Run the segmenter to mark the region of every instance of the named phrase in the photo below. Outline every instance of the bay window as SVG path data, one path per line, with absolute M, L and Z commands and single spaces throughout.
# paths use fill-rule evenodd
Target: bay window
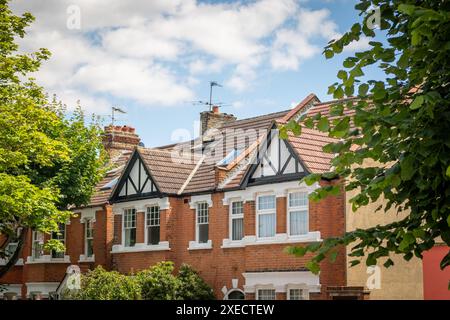
M 136 241 L 136 209 L 125 209 L 124 212 L 124 220 L 123 224 L 124 232 L 124 245 L 127 247 L 132 247 L 135 245 Z
M 257 197 L 257 234 L 259 238 L 263 238 L 274 237 L 276 232 L 276 199 L 275 195 L 263 195 Z
M 293 192 L 288 194 L 288 227 L 290 236 L 297 236 L 306 234 L 309 232 L 308 201 L 308 194 L 305 192 Z
M 160 240 L 160 211 L 159 206 L 152 206 L 147 208 L 146 224 L 147 230 L 147 244 L 150 245 L 155 245 L 159 244 Z
M 244 219 L 243 202 L 241 201 L 236 201 L 231 203 L 230 211 L 230 236 L 231 240 L 236 241 L 241 240 L 244 236 Z
M 206 202 L 199 202 L 198 204 L 197 202 L 196 215 L 196 241 L 199 243 L 206 243 L 208 242 L 209 234 L 209 212 L 208 203 Z

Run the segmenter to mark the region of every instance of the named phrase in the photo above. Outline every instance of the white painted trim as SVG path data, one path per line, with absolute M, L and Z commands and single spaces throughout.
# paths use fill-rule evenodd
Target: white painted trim
M 286 182 L 253 186 L 247 188 L 243 190 L 238 190 L 226 192 L 224 194 L 223 203 L 228 204 L 232 198 L 240 198 L 246 201 L 256 201 L 257 194 L 266 193 L 271 193 L 276 195 L 276 197 L 286 197 L 288 192 L 292 190 L 296 190 L 305 191 L 309 194 L 315 190 L 320 187 L 318 183 L 308 186 L 304 183 L 300 184 L 298 180 Z
M 121 202 L 119 203 L 114 203 L 112 209 L 114 214 L 123 214 L 123 209 L 127 209 L 132 208 L 136 209 L 136 212 L 146 212 L 146 207 L 154 205 L 158 205 L 160 208 L 160 210 L 166 210 L 170 208 L 170 202 L 168 196 L 163 198 L 153 198 L 141 200 Z
M 20 298 L 22 294 L 21 292 L 22 288 L 22 284 L 6 284 L 2 283 L 1 286 L 5 288 L 6 288 L 6 290 L 1 292 L 0 290 L 0 297 L 3 298 L 4 298 L 4 293 L 16 293 L 16 298 Z
M 122 245 L 113 245 L 111 253 L 122 253 L 137 252 L 158 251 L 166 251 L 170 250 L 169 242 L 167 241 L 160 241 L 158 245 L 148 245 L 144 243 L 136 243 L 135 246 L 131 247 L 126 247 Z
M 20 258 L 16 261 L 15 266 L 23 266 L 24 262 L 23 258 Z M 0 259 L 0 266 L 2 266 L 6 265 L 9 260 L 7 259 Z
M 83 223 L 87 219 L 94 219 L 95 222 L 96 212 L 97 211 L 101 211 L 104 209 L 101 207 L 93 207 L 91 208 L 86 208 L 79 210 L 74 210 L 74 213 L 79 213 L 80 215 L 80 222 Z
M 196 209 L 196 204 L 200 202 L 204 202 L 208 203 L 208 207 L 212 207 L 213 205 L 211 197 L 211 194 L 205 194 L 203 195 L 191 196 L 191 199 L 189 203 L 190 209 Z
M 289 237 L 287 233 L 281 233 L 277 234 L 272 238 L 258 238 L 255 236 L 246 236 L 240 241 L 233 241 L 229 239 L 223 239 L 221 248 L 237 248 L 256 245 L 264 245 L 281 244 L 304 243 L 316 242 L 323 241 L 320 231 L 313 231 L 303 235 Z
M 30 293 L 33 292 L 41 292 L 42 296 L 44 297 L 48 297 L 49 292 L 53 292 L 56 291 L 58 286 L 59 286 L 59 282 L 27 282 L 29 283 L 25 283 L 25 284 L 27 288 L 27 297 L 29 297 Z
M 25 264 L 30 264 L 49 263 L 71 263 L 69 255 L 64 255 L 64 258 L 52 258 L 52 256 L 50 255 L 42 255 L 40 258 L 36 259 L 31 256 L 28 256 L 26 261 Z
M 308 288 L 309 292 L 320 292 L 320 279 L 318 275 L 314 275 L 311 271 L 283 271 L 279 272 L 254 272 L 242 273 L 245 280 L 244 289 L 245 293 L 257 293 L 258 289 L 274 288 L 278 292 L 284 293 L 287 292 L 287 288 L 296 285 L 301 285 Z
M 196 241 L 189 241 L 189 247 L 186 249 L 191 250 L 197 250 L 212 249 L 212 240 L 209 240 L 205 243 L 199 243 Z
M 88 262 L 90 263 L 95 262 L 95 255 L 94 253 L 91 257 L 87 257 L 83 254 L 84 255 L 80 255 L 79 258 L 78 263 L 84 263 Z

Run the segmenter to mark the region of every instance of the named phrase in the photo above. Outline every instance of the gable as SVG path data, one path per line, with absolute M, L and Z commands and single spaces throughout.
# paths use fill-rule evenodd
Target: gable
M 268 182 L 285 181 L 292 179 L 296 179 L 306 174 L 305 168 L 297 155 L 287 141 L 279 138 L 277 130 L 272 130 L 269 135 L 265 143 L 260 146 L 257 156 L 257 162 L 250 167 L 247 180 L 248 184 L 252 184 Z
M 122 201 L 132 199 L 155 196 L 159 194 L 159 191 L 157 186 L 147 169 L 141 157 L 137 151 L 133 155 L 124 172 L 111 199 L 113 201 Z

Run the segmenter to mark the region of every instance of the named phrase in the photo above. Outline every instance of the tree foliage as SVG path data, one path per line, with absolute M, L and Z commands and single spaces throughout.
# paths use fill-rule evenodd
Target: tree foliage
M 291 124 L 286 130 L 294 129 L 301 131 L 300 125 L 325 132 L 339 140 L 324 147 L 324 151 L 338 155 L 332 161 L 333 171 L 322 175 L 316 174 L 305 177 L 304 182 L 311 184 L 323 178 L 340 177 L 344 179 L 346 191 L 358 190 L 357 195 L 350 199 L 354 211 L 380 199 L 385 199 L 385 205 L 378 209 L 386 211 L 391 208 L 408 213 L 405 218 L 392 223 L 346 233 L 343 237 L 327 239 L 319 244 L 312 244 L 303 248 L 290 248 L 289 252 L 302 256 L 308 252 L 316 254 L 310 265 L 317 271 L 319 262 L 336 246 L 352 244 L 350 257 L 367 256 L 366 265 L 375 265 L 379 258 L 387 257 L 384 267 L 390 267 L 394 262 L 388 258 L 390 253 L 400 254 L 408 261 L 414 256 L 421 258 L 423 252 L 433 247 L 439 238 L 450 246 L 450 77 L 449 73 L 450 55 L 450 2 L 429 0 L 360 0 L 355 7 L 363 18 L 361 23 L 356 23 L 339 39 L 331 41 L 323 52 L 328 59 L 342 52 L 344 47 L 364 36 L 374 39 L 376 32 L 388 35 L 384 42 L 371 41 L 369 49 L 346 58 L 337 76 L 339 81 L 329 86 L 329 93 L 339 100 L 331 109 L 330 117 L 319 115 L 312 117 L 303 117 L 300 124 Z M 384 73 L 385 80 L 363 80 L 364 70 L 378 66 Z M 368 28 L 374 17 L 373 7 L 379 8 L 380 18 L 379 31 Z M 328 187 L 319 189 L 311 196 L 315 199 L 321 199 L 337 189 Z M 450 252 L 442 259 L 441 268 L 447 267 L 450 263 Z M 357 259 L 350 264 L 358 264 Z M 370 162 L 374 165 L 361 165 Z
M 6 246 L 12 242 L 19 242 L 16 251 L 8 256 L 10 262 L 0 268 L 0 276 L 13 266 L 19 255 L 27 230 L 33 229 L 47 233 L 58 230 L 58 223 L 65 223 L 70 216 L 69 207 L 87 204 L 93 192 L 95 184 L 100 180 L 102 173 L 100 169 L 104 163 L 99 127 L 94 121 L 92 125 L 86 125 L 80 106 L 70 114 L 66 112 L 65 107 L 54 99 L 50 101 L 42 88 L 38 86 L 30 75 L 38 70 L 42 62 L 50 57 L 50 53 L 45 48 L 30 54 L 20 53 L 16 38 L 25 36 L 25 29 L 35 19 L 28 12 L 19 17 L 12 13 L 6 0 L 0 0 L 0 100 L 0 258 L 7 257 Z M 50 242 L 48 247 L 61 247 L 55 242 Z
M 198 274 L 192 267 L 184 263 L 180 268 L 178 276 L 179 283 L 177 289 L 177 298 L 184 300 L 210 300 L 215 299 L 213 292 L 211 288 Z

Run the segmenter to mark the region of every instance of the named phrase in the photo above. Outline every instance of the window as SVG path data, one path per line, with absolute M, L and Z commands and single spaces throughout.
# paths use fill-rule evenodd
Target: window
M 231 240 L 241 240 L 244 236 L 244 227 L 243 223 L 244 219 L 243 202 L 241 201 L 231 202 L 230 226 L 230 227 L 231 236 L 230 234 Z
M 245 296 L 243 292 L 239 290 L 232 290 L 234 291 L 229 292 L 227 298 L 229 300 L 244 300 L 245 298 Z
M 93 255 L 93 241 L 94 233 L 93 235 L 94 229 L 94 224 L 93 219 L 87 219 L 85 223 L 85 256 L 88 257 L 92 257 Z
M 276 295 L 275 294 L 275 289 L 260 289 L 258 290 L 257 291 L 257 300 L 275 300 Z
M 258 197 L 257 214 L 258 237 L 264 238 L 265 237 L 274 237 L 276 232 L 276 200 L 275 195 L 267 195 Z
M 155 245 L 159 244 L 160 240 L 160 213 L 159 206 L 150 206 L 152 207 L 147 207 L 146 226 L 147 224 L 147 244 L 151 245 Z
M 291 300 L 308 300 L 309 298 L 308 290 L 307 289 L 303 289 L 296 288 L 292 289 L 289 289 L 288 294 L 288 299 Z
M 135 245 L 136 241 L 136 209 L 125 209 L 124 212 L 124 222 L 123 224 L 124 228 L 125 246 L 127 247 L 131 247 Z
M 201 203 L 197 203 L 197 209 L 196 216 L 197 228 L 196 233 L 197 231 L 196 239 L 198 243 L 207 243 L 208 241 L 209 236 L 208 232 L 209 226 L 209 212 L 208 203 L 204 202 L 199 202 Z
M 305 192 L 295 192 L 293 193 L 289 193 L 288 200 L 288 215 L 289 235 L 292 236 L 307 234 L 309 230 L 308 207 L 308 194 Z
M 6 257 L 5 256 L 6 260 L 9 260 L 10 258 L 15 252 L 17 248 L 18 244 L 17 242 L 10 242 L 5 248 L 4 252 Z
M 66 225 L 62 223 L 61 222 L 58 226 L 59 230 L 56 232 L 52 232 L 51 238 L 57 240 L 59 240 L 64 246 L 65 244 L 65 231 Z M 51 255 L 52 258 L 64 258 L 65 252 L 63 251 L 58 251 L 52 250 Z
M 32 255 L 33 259 L 37 259 L 41 258 L 43 254 L 43 250 L 44 238 L 43 233 L 38 231 L 33 231 L 32 236 Z

